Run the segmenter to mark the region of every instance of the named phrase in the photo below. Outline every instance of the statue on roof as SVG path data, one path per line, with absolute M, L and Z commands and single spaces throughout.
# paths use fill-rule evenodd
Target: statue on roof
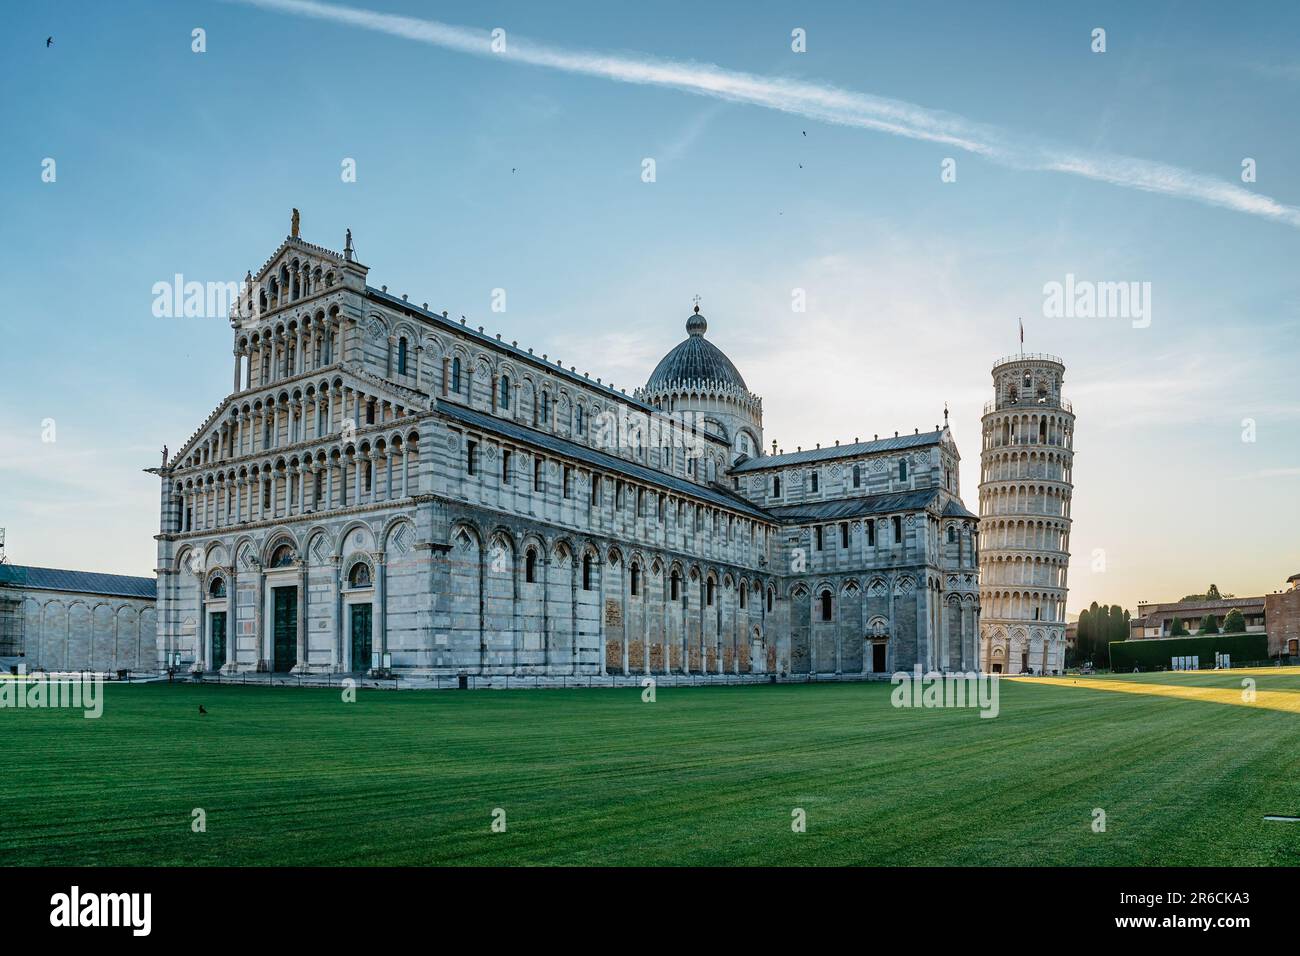
M 291 236 L 295 238 L 299 236 L 300 226 L 300 216 L 298 208 L 292 208 L 291 227 Z

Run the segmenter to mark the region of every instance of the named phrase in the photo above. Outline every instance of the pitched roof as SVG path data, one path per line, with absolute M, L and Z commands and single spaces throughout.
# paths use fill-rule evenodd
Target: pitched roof
M 681 495 L 703 499 L 719 507 L 741 512 L 762 521 L 774 522 L 771 515 L 742 497 L 717 484 L 703 485 L 605 453 L 551 434 L 543 432 L 438 398 L 437 411 L 448 418 L 466 425 L 505 436 L 521 443 L 537 446 L 583 462 L 600 471 L 621 475 L 647 484 L 662 487 Z
M 7 587 L 105 595 L 151 599 L 156 599 L 156 579 L 152 578 L 4 564 L 0 566 L 0 587 Z
M 849 457 L 878 452 L 892 451 L 938 444 L 944 440 L 945 431 L 941 429 L 908 436 L 904 435 L 865 442 L 811 449 L 776 455 L 765 455 L 745 460 L 732 467 L 731 472 L 744 472 Z
M 926 508 L 941 491 L 937 487 L 912 491 L 896 492 L 774 507 L 769 507 L 769 512 L 784 522 L 799 523 L 838 520 L 877 514 L 920 510 Z

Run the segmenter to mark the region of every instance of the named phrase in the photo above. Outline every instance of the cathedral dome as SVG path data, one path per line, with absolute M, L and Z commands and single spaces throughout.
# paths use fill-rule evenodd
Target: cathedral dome
M 686 324 L 688 338 L 679 344 L 662 359 L 651 374 L 646 386 L 646 392 L 664 391 L 686 383 L 709 382 L 746 389 L 744 380 L 734 365 L 721 350 L 704 338 L 708 322 L 699 314 L 697 305 L 695 313 L 690 316 Z

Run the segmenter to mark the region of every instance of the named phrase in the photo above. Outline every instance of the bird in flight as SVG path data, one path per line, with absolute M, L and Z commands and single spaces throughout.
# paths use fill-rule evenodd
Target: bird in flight
M 48 36 L 46 43 L 47 49 L 54 43 L 52 36 Z
M 806 129 L 805 131 L 801 131 L 803 136 L 806 137 Z

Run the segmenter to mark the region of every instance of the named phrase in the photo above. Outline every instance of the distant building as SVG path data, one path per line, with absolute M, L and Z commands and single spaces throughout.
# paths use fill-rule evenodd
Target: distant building
M 1300 654 L 1300 572 L 1287 579 L 1288 590 L 1267 595 L 1264 599 L 1270 657 L 1285 654 L 1294 657 Z
M 156 581 L 150 578 L 4 564 L 0 566 L 0 662 L 6 670 L 20 664 L 28 670 L 67 671 L 93 670 L 104 672 L 157 666 L 155 597 Z
M 1240 611 L 1245 621 L 1247 633 L 1265 632 L 1265 597 L 1256 597 L 1185 601 L 1161 603 L 1138 603 L 1137 615 L 1130 619 L 1129 639 L 1148 639 L 1170 637 L 1174 620 L 1181 620 L 1189 636 L 1197 636 L 1205 615 L 1213 615 L 1216 626 L 1221 633 L 1226 615 L 1233 609 Z

